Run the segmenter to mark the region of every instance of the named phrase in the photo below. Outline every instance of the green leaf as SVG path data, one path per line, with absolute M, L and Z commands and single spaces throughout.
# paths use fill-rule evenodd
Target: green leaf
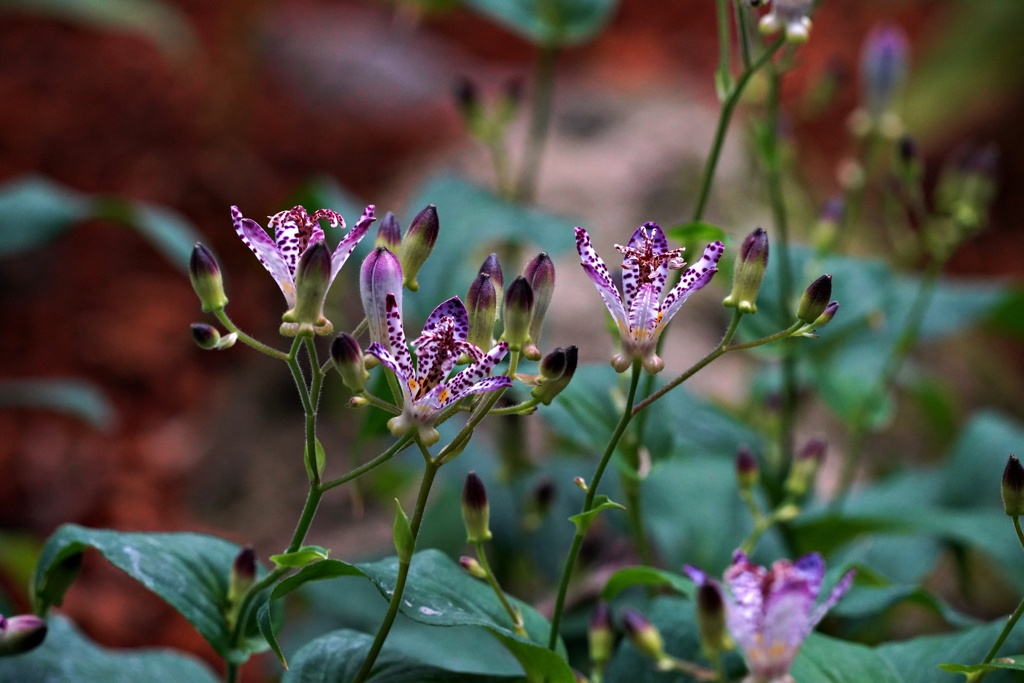
M 950 634 L 923 636 L 904 641 L 887 643 L 875 648 L 876 652 L 887 660 L 900 677 L 901 683 L 958 683 L 963 680 L 957 675 L 941 672 L 938 665 L 949 662 L 980 662 L 986 655 L 1005 624 L 1005 618 L 992 623 Z M 986 677 L 986 683 L 999 683 L 1004 681 L 1019 680 L 1010 674 L 997 673 Z M 1007 642 L 1019 642 L 1022 629 L 1019 623 Z
M 609 499 L 608 496 L 602 494 L 595 497 L 591 507 L 588 511 L 576 514 L 569 518 L 576 526 L 579 531 L 585 534 L 595 519 L 603 510 L 610 509 L 626 510 L 624 506 Z
M 0 215 L 5 216 L 5 229 L 0 232 L 0 257 L 7 257 L 42 246 L 76 223 L 90 216 L 92 201 L 86 196 L 40 177 L 29 176 L 8 183 L 0 188 Z
M 170 209 L 139 201 L 127 202 L 129 210 L 127 225 L 143 237 L 174 266 L 182 273 L 188 273 L 191 254 L 195 244 L 201 240 L 201 236 L 185 217 Z
M 79 418 L 97 429 L 106 431 L 112 428 L 116 420 L 115 410 L 100 389 L 95 385 L 85 381 L 65 379 L 28 379 L 24 380 L 11 380 L 0 382 L 0 408 L 36 408 L 53 410 Z
M 724 229 L 716 225 L 702 221 L 694 221 L 669 228 L 665 231 L 667 236 L 674 241 L 685 245 L 696 244 L 704 244 L 716 241 L 726 242 L 729 238 Z
M 37 613 L 44 614 L 51 605 L 60 605 L 68 585 L 66 566 L 89 547 L 95 549 L 108 561 L 160 597 L 184 616 L 222 657 L 236 663 L 244 662 L 250 654 L 266 649 L 266 644 L 258 635 L 254 618 L 247 626 L 245 638 L 238 648 L 232 646 L 224 615 L 227 602 L 228 580 L 233 561 L 242 548 L 221 538 L 196 533 L 139 533 L 89 529 L 75 525 L 65 525 L 52 535 L 44 546 L 33 578 L 32 593 Z M 254 604 L 258 606 L 266 597 L 261 595 Z
M 662 587 L 670 588 L 688 597 L 692 597 L 694 590 L 694 584 L 690 579 L 681 575 L 646 566 L 626 567 L 613 573 L 606 582 L 601 594 L 602 599 L 610 601 L 623 591 L 627 589 L 639 586 Z
M 110 650 L 102 648 L 81 634 L 70 621 L 58 614 L 48 619 L 48 634 L 42 645 L 27 653 L 16 657 L 0 658 L 0 680 L 43 683 L 73 683 L 86 682 L 121 683 L 138 683 L 142 681 L 186 681 L 190 683 L 214 683 L 218 680 L 204 664 L 188 656 L 165 650 L 146 649 Z
M 592 38 L 607 24 L 618 4 L 617 0 L 467 0 L 467 5 L 537 45 L 556 46 L 579 44 Z
M 804 643 L 798 654 L 791 671 L 793 678 L 799 681 L 812 681 L 820 683 L 902 683 L 902 679 L 891 667 L 887 660 L 867 646 L 832 638 L 813 632 Z
M 317 437 L 315 440 L 315 460 L 319 478 L 322 477 L 325 468 L 326 460 L 326 453 L 322 444 Z M 309 481 L 315 481 L 315 478 L 312 472 L 308 458 L 303 459 Z
M 198 47 L 198 42 L 184 14 L 171 4 L 157 0 L 7 0 L 1 7 L 8 11 L 30 12 L 103 30 L 113 30 L 136 33 L 154 42 L 172 57 L 180 57 Z
M 1007 657 L 1000 657 L 987 664 L 964 665 L 952 663 L 940 664 L 939 668 L 953 673 L 970 674 L 984 671 L 1005 670 L 1013 670 L 1024 671 L 1024 655 L 1020 654 Z
M 950 456 L 942 468 L 943 480 L 940 485 L 942 503 L 953 507 L 1003 509 L 999 484 L 1003 470 L 1011 453 L 1019 453 L 1024 442 L 1024 425 L 1006 416 L 991 411 L 980 411 L 973 416 L 954 443 Z
M 331 551 L 317 545 L 306 545 L 293 552 L 273 555 L 269 558 L 276 566 L 296 568 L 305 566 L 328 558 Z

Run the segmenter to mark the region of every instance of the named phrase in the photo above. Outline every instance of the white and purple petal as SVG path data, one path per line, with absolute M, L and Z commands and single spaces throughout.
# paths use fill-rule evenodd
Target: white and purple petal
M 493 369 L 506 355 L 508 348 L 507 342 L 501 341 L 478 361 L 465 368 L 451 378 L 447 385 L 454 394 L 460 395 L 472 385 L 482 378 L 487 376 Z
M 294 275 L 278 247 L 263 228 L 254 221 L 243 216 L 237 206 L 231 206 L 231 214 L 235 230 L 246 246 L 252 251 L 278 284 L 287 301 L 289 307 L 295 307 L 295 296 Z
M 425 333 L 438 324 L 443 317 L 450 317 L 454 324 L 454 338 L 459 341 L 464 341 L 468 338 L 469 322 L 468 313 L 462 301 L 458 296 L 454 296 L 438 305 L 428 317 L 424 326 Z
M 593 248 L 588 234 L 582 227 L 575 227 L 575 233 L 577 250 L 581 258 L 581 265 L 597 288 L 609 311 L 622 333 L 626 334 L 628 327 L 627 316 L 619 293 L 612 282 L 606 265 Z
M 400 370 L 400 375 L 408 379 L 414 379 L 416 376 L 404 331 L 400 307 L 394 294 L 390 293 L 386 295 L 386 318 L 388 339 L 393 356 Z
M 454 392 L 450 386 L 447 389 L 449 393 L 441 401 L 440 408 L 446 407 L 455 401 L 469 395 L 500 390 L 508 387 L 512 385 L 512 380 L 504 376 L 496 376 L 492 377 L 488 377 L 465 389 L 458 393 Z
M 289 210 L 277 213 L 269 219 L 268 227 L 273 229 L 277 246 L 294 280 L 295 270 L 299 258 L 309 245 L 324 240 L 324 234 L 318 223 L 309 216 L 304 207 L 296 206 Z
M 825 601 L 816 607 L 812 613 L 809 620 L 809 630 L 812 630 L 822 619 L 825 615 L 845 594 L 849 590 L 855 576 L 855 570 L 850 570 L 843 576 L 829 594 Z
M 332 254 L 331 282 L 335 278 L 340 270 L 363 237 L 366 235 L 375 219 L 374 215 L 375 205 L 366 206 L 363 214 L 349 232 L 342 238 Z M 314 216 L 322 215 L 329 220 L 332 226 L 344 228 L 345 224 L 344 219 L 338 213 L 325 209 L 321 209 Z
M 662 317 L 660 322 L 662 326 L 667 325 L 685 301 L 694 293 L 710 282 L 717 270 L 716 265 L 724 252 L 724 245 L 716 241 L 705 248 L 702 258 L 696 263 L 685 271 L 676 286 L 670 291 L 661 305 Z
M 633 340 L 643 342 L 652 339 L 652 333 L 660 320 L 659 311 L 659 303 L 656 288 L 653 283 L 645 283 L 638 289 L 629 313 L 629 327 Z

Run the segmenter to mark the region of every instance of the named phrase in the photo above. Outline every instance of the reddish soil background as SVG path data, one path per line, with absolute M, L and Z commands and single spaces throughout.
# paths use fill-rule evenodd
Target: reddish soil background
M 250 216 L 265 216 L 283 208 L 291 193 L 314 174 L 327 174 L 365 198 L 392 194 L 402 168 L 464 137 L 445 82 L 382 92 L 346 73 L 336 83 L 296 79 L 310 53 L 338 48 L 345 63 L 389 58 L 406 48 L 431 63 L 435 80 L 463 71 L 475 74 L 528 74 L 534 50 L 521 40 L 465 10 L 426 19 L 403 39 L 381 4 L 321 1 L 177 0 L 201 40 L 198 52 L 176 61 L 138 37 L 22 15 L 2 15 L 0 41 L 0 183 L 34 172 L 83 191 L 124 196 L 172 207 L 193 221 L 223 259 L 235 321 L 272 339 L 279 293 L 236 244 L 226 209 L 236 203 Z M 209 408 L 224 401 L 224 379 L 255 367 L 249 353 L 203 354 L 189 341 L 188 324 L 203 318 L 186 279 L 136 236 L 108 223 L 81 224 L 44 249 L 0 261 L 0 307 L 5 321 L 0 341 L 0 378 L 79 377 L 99 384 L 118 410 L 117 427 L 104 434 L 67 418 L 28 409 L 0 412 L 0 528 L 44 538 L 63 522 L 132 530 L 202 530 L 249 542 L 241 533 L 252 520 L 213 529 L 190 508 L 189 487 L 208 474 L 197 472 Z M 660 3 L 625 0 L 609 29 L 590 45 L 566 51 L 561 68 L 622 89 L 694 79 L 713 103 L 710 78 L 717 50 L 712 2 Z M 113 646 L 165 645 L 187 649 L 215 663 L 215 658 L 186 623 L 141 589 L 93 558 L 64 607 L 99 642 Z M 896 16 L 881 2 L 830 1 L 825 4 L 785 95 L 794 100 L 836 60 L 852 73 L 863 34 L 882 16 L 898 20 L 912 32 L 945 2 L 902 3 Z M 842 126 L 857 97 L 851 78 L 823 117 L 794 131 L 813 151 L 810 169 L 831 169 L 846 150 Z M 1003 192 L 997 204 L 991 235 L 1009 246 L 996 258 L 970 246 L 958 263 L 963 271 L 1018 274 L 1021 237 L 1008 235 L 1021 200 Z M 1018 104 L 970 123 L 969 135 L 1003 142 L 1006 173 L 1018 168 L 1024 155 L 1016 136 Z M 343 30 L 338 38 L 310 29 L 318 24 Z M 5 577 L 9 594 L 22 600 L 24 589 Z M 258 665 L 247 672 L 247 680 L 260 680 Z

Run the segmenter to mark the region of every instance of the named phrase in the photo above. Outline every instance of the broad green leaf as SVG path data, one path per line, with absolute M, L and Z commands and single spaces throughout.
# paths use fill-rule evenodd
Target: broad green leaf
M 197 48 L 198 43 L 185 15 L 172 4 L 158 0 L 7 0 L 0 7 L 8 11 L 31 12 L 100 29 L 136 33 L 154 42 L 170 55 L 178 57 Z
M 116 417 L 114 409 L 99 388 L 93 384 L 81 380 L 59 379 L 25 379 L 0 382 L 0 408 L 29 408 L 48 409 L 68 414 L 81 419 L 95 428 L 106 431 L 113 427 Z
M 692 597 L 694 590 L 694 584 L 690 579 L 681 575 L 646 566 L 636 566 L 618 570 L 609 577 L 601 593 L 602 600 L 611 600 L 624 590 L 639 586 L 662 587 L 670 588 L 688 597 Z
M 33 578 L 32 593 L 37 613 L 44 614 L 51 605 L 60 605 L 70 583 L 64 570 L 68 562 L 90 548 L 97 550 L 108 561 L 164 600 L 185 617 L 223 658 L 239 663 L 244 662 L 250 654 L 267 648 L 257 632 L 254 618 L 248 624 L 245 638 L 239 647 L 232 647 L 224 615 L 226 606 L 229 574 L 240 547 L 217 537 L 192 533 L 140 533 L 90 529 L 74 525 L 65 525 L 51 536 L 44 547 Z M 255 603 L 258 607 L 266 598 L 261 595 Z
M 5 228 L 0 233 L 0 257 L 7 257 L 42 246 L 76 223 L 90 216 L 92 202 L 88 197 L 41 177 L 30 176 L 7 183 L 0 188 L 0 215 L 5 216 Z
M 801 648 L 791 670 L 794 680 L 822 683 L 902 683 L 902 679 L 891 667 L 887 660 L 866 646 L 859 644 L 832 638 L 816 633 L 812 633 Z
M 953 673 L 970 674 L 984 671 L 1007 670 L 1011 670 L 1024 671 L 1024 654 L 1019 654 L 1006 657 L 1000 657 L 987 664 L 964 665 L 960 664 L 948 663 L 939 665 L 939 668 Z
M 585 533 L 596 518 L 603 510 L 610 509 L 626 510 L 624 506 L 611 500 L 605 495 L 600 495 L 595 498 L 591 507 L 588 511 L 574 515 L 570 519 L 576 526 L 580 530 Z
M 964 680 L 958 674 L 946 673 L 938 668 L 940 664 L 955 662 L 970 664 L 980 662 L 994 643 L 1006 621 L 1001 619 L 992 623 L 949 634 L 921 636 L 906 641 L 887 643 L 876 647 L 875 651 L 887 660 L 900 677 L 901 683 L 960 683 Z M 994 672 L 985 678 L 986 683 L 1002 683 L 1019 679 L 1006 672 Z M 1019 623 L 1008 639 L 1008 643 L 1019 643 L 1022 630 Z M 1013 646 L 1006 645 L 1004 651 L 1013 653 Z
M 329 558 L 330 550 L 317 545 L 306 545 L 293 552 L 273 555 L 270 556 L 269 560 L 279 567 L 301 567 Z
M 942 468 L 944 478 L 941 484 L 941 499 L 944 504 L 959 508 L 990 508 L 1003 510 L 999 484 L 1010 453 L 1021 453 L 1024 442 L 1024 426 L 1008 417 L 992 412 L 982 411 L 974 415 L 971 420 L 963 429 L 952 448 L 952 453 Z
M 469 6 L 535 44 L 550 46 L 572 45 L 584 42 L 595 36 L 607 23 L 618 4 L 617 0 L 466 0 Z
M 13 682 L 52 683 L 80 683 L 91 682 L 116 683 L 138 683 L 142 681 L 179 681 L 191 683 L 214 683 L 218 680 L 206 665 L 188 656 L 170 651 L 150 649 L 112 650 L 104 649 L 81 634 L 70 621 L 58 614 L 48 618 L 48 634 L 43 644 L 28 653 L 14 657 L 0 658 L 0 680 Z

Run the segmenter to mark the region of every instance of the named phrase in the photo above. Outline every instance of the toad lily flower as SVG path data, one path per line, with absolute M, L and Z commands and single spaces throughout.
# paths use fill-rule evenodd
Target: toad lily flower
M 317 251 L 325 249 L 318 244 L 325 241 L 324 233 L 319 224 L 319 220 L 327 220 L 332 227 L 345 229 L 345 221 L 341 215 L 328 209 L 319 209 L 311 215 L 302 207 L 298 206 L 270 217 L 268 226 L 274 230 L 273 240 L 255 221 L 244 217 L 236 206 L 230 207 L 236 232 L 274 278 L 286 299 L 289 309 L 282 317 L 281 333 L 287 336 L 316 333 L 323 335 L 332 333 L 333 326 L 322 314 L 323 300 L 329 287 L 345 262 L 374 221 L 374 205 L 368 205 L 356 225 L 346 234 L 332 254 L 324 254 L 329 260 L 329 269 L 323 267 L 327 258 L 315 257 Z
M 659 336 L 689 296 L 710 282 L 717 270 L 716 265 L 725 249 L 722 243 L 716 241 L 705 248 L 702 258 L 693 266 L 684 271 L 677 285 L 660 301 L 670 269 L 681 269 L 686 265 L 682 257 L 683 249 L 669 249 L 666 237 L 658 224 L 649 222 L 637 228 L 626 247 L 615 245 L 623 255 L 623 294 L 622 298 L 611 279 L 607 266 L 593 248 L 588 234 L 583 228 L 575 227 L 576 245 L 584 269 L 596 286 L 619 330 L 622 343 L 622 352 L 613 356 L 611 363 L 617 372 L 624 372 L 636 358 L 642 361 L 644 369 L 653 374 L 664 368 L 664 361 L 654 353 Z
M 467 340 L 469 325 L 468 314 L 461 300 L 454 297 L 440 304 L 428 317 L 422 334 L 413 341 L 418 362 L 414 367 L 402 325 L 401 310 L 394 294 L 388 293 L 385 300 L 391 352 L 378 342 L 373 342 L 366 351 L 377 358 L 397 375 L 403 394 L 403 413 L 389 420 L 388 427 L 397 437 L 415 428 L 423 445 L 433 445 L 440 437 L 433 425 L 439 411 L 468 395 L 498 390 L 511 386 L 511 379 L 504 376 L 487 376 L 508 350 L 508 343 L 500 342 L 486 354 Z M 470 365 L 445 381 L 462 353 L 471 358 Z
M 743 652 L 750 672 L 744 683 L 794 683 L 789 671 L 803 641 L 827 613 L 849 589 L 854 575 L 853 570 L 844 575 L 822 603 L 815 606 L 825 572 L 824 560 L 818 553 L 807 554 L 794 562 L 780 559 L 769 568 L 753 565 L 742 551 L 735 551 L 732 566 L 726 569 L 724 579 L 731 594 L 723 596 L 726 604 L 726 622 L 729 631 Z M 699 585 L 718 585 L 700 570 L 693 567 L 686 567 L 687 574 Z

